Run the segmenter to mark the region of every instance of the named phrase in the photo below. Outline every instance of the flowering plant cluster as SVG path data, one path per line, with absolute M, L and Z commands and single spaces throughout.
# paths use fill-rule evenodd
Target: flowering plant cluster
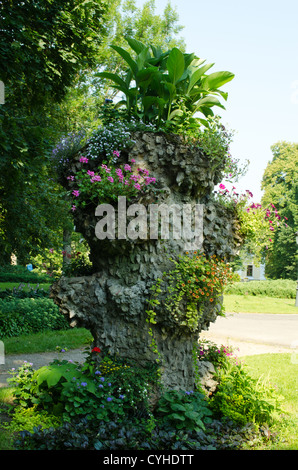
M 145 192 L 149 186 L 156 183 L 156 178 L 149 176 L 149 170 L 142 168 L 134 168 L 135 160 L 131 158 L 131 163 L 117 167 L 103 163 L 95 171 L 85 168 L 83 168 L 74 175 L 69 175 L 67 179 L 73 182 L 75 189 L 70 192 L 73 198 L 72 211 L 76 210 L 78 206 L 85 207 L 89 202 L 106 203 L 116 201 L 119 196 L 126 196 L 128 200 L 138 196 L 140 192 Z M 80 156 L 80 163 L 87 164 L 89 160 L 88 157 Z M 119 157 L 119 151 L 112 151 L 115 158 Z
M 84 130 L 82 130 L 76 133 L 71 132 L 64 136 L 62 136 L 60 140 L 55 147 L 52 152 L 51 158 L 53 163 L 53 165 L 58 174 L 63 173 L 72 156 L 76 153 L 82 149 L 85 144 L 86 138 L 86 134 Z
M 200 361 L 207 361 L 212 363 L 216 368 L 220 367 L 224 367 L 227 363 L 229 361 L 233 360 L 235 363 L 235 365 L 238 365 L 238 359 L 234 352 L 234 348 L 230 346 L 221 345 L 221 346 L 216 345 L 216 344 L 206 340 L 200 340 L 198 350 L 197 359 Z
M 234 277 L 231 266 L 223 260 L 218 259 L 215 254 L 208 259 L 205 253 L 195 252 L 191 257 L 187 251 L 184 256 L 179 256 L 178 261 L 171 259 L 175 265 L 174 269 L 164 274 L 163 279 L 159 279 L 156 285 L 152 289 L 155 297 L 150 302 L 154 309 L 147 311 L 150 323 L 156 323 L 155 318 L 156 314 L 154 307 L 160 304 L 157 298 L 159 294 L 163 292 L 162 287 L 162 283 L 166 280 L 167 290 L 167 295 L 164 306 L 174 320 L 180 327 L 184 327 L 192 331 L 197 330 L 202 310 L 207 305 L 214 302 L 222 293 L 224 288 L 227 284 L 232 282 Z M 223 305 L 217 314 L 224 314 Z
M 251 251 L 256 253 L 269 248 L 269 243 L 272 243 L 274 233 L 277 228 L 282 226 L 287 227 L 287 217 L 281 217 L 273 203 L 271 203 L 269 207 L 266 207 L 259 203 L 252 202 L 253 195 L 251 191 L 247 190 L 243 193 L 239 193 L 234 185 L 229 190 L 224 183 L 218 185 L 218 189 L 214 194 L 215 199 L 226 207 L 235 209 L 239 218 L 241 225 L 241 233 L 245 238 L 249 244 L 254 242 L 254 247 Z

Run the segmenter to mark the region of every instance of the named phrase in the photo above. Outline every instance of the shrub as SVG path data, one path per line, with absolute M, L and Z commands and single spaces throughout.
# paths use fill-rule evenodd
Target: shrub
M 280 411 L 280 400 L 274 388 L 259 380 L 254 379 L 247 373 L 242 364 L 236 364 L 228 361 L 223 368 L 217 370 L 216 376 L 219 383 L 217 390 L 210 399 L 210 407 L 217 417 L 227 417 L 237 423 L 243 425 L 252 422 L 257 424 L 270 423 L 272 420 L 273 411 Z
M 26 375 L 23 368 L 20 374 L 16 374 L 10 381 L 16 385 L 15 396 L 15 405 L 27 408 L 37 404 L 39 410 L 43 410 L 61 417 L 63 421 L 70 422 L 77 418 L 86 417 L 88 421 L 100 421 L 107 422 L 116 417 L 132 416 L 136 414 L 148 414 L 149 405 L 148 396 L 148 389 L 153 380 L 152 369 L 141 369 L 127 365 L 105 357 L 98 366 L 90 357 L 84 364 L 80 364 L 56 360 L 49 365 L 41 368 L 32 373 L 26 364 Z
M 296 295 L 297 282 L 290 280 L 269 280 L 267 281 L 261 281 L 239 282 L 233 284 L 228 286 L 225 290 L 225 294 L 240 295 L 251 295 L 256 296 L 258 295 L 276 298 L 289 298 L 294 299 Z
M 22 334 L 33 333 L 49 330 L 67 329 L 69 326 L 66 320 L 52 300 L 47 298 L 25 298 L 23 299 L 9 298 L 7 299 L 0 299 L 0 337 L 8 337 L 17 336 Z
M 211 421 L 210 417 L 212 414 L 205 398 L 200 392 L 195 391 L 182 391 L 172 390 L 164 393 L 158 402 L 157 411 L 157 416 L 161 416 L 175 428 L 179 430 L 179 429 L 200 431 L 205 429 L 205 423 Z

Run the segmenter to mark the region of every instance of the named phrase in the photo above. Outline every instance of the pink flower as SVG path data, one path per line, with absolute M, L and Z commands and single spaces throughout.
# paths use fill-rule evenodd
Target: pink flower
M 79 161 L 83 163 L 88 163 L 88 158 L 86 157 L 80 157 L 80 160 Z
M 127 164 L 124 166 L 124 170 L 127 171 L 132 171 L 131 167 L 129 167 L 131 166 Z
M 272 242 L 272 239 L 269 239 L 270 242 Z
M 135 159 L 131 159 L 131 163 L 135 163 Z
M 80 193 L 78 190 L 75 190 L 71 193 L 76 197 L 78 197 Z
M 139 190 L 141 189 L 140 183 L 139 185 L 138 183 L 134 185 L 135 188 Z
M 74 177 L 75 176 L 71 175 L 66 178 L 69 180 L 74 181 Z
M 114 179 L 111 177 L 106 178 L 111 182 L 114 182 Z
M 52 248 L 48 250 L 50 251 L 48 252 L 53 253 L 54 251 L 54 249 Z
M 220 189 L 225 189 L 225 185 L 221 184 L 219 186 Z
M 90 181 L 93 183 L 93 182 L 97 181 L 101 181 L 101 177 L 98 175 L 96 175 L 92 177 Z
M 74 205 L 73 204 L 71 210 L 74 211 L 76 210 L 76 206 Z
M 93 176 L 94 176 L 95 173 L 92 171 L 88 170 L 87 173 L 88 175 Z
M 115 155 L 117 157 L 121 156 L 120 155 L 119 151 L 113 151 L 113 155 Z

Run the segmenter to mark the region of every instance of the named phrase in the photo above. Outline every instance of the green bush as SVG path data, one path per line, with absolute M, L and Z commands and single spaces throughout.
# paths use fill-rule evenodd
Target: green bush
M 297 282 L 290 280 L 269 280 L 265 281 L 260 281 L 238 282 L 233 284 L 229 286 L 225 289 L 225 294 L 238 295 L 243 295 L 264 296 L 276 298 L 285 298 L 294 299 L 296 295 Z
M 71 363 L 67 361 L 60 361 L 56 360 L 48 366 L 43 367 L 34 372 L 28 363 L 9 381 L 17 386 L 15 393 L 15 404 L 25 408 L 30 408 L 36 404 L 38 409 L 60 417 L 67 423 L 77 418 L 86 417 L 88 421 L 102 421 L 107 422 L 116 417 L 132 416 L 136 413 L 147 414 L 149 409 L 148 394 L 149 384 L 153 379 L 152 369 L 141 369 L 124 364 L 105 356 L 99 365 L 90 358 L 83 364 Z
M 244 368 L 242 364 L 238 364 L 235 362 L 227 362 L 224 367 L 217 369 L 216 377 L 219 383 L 216 391 L 210 399 L 210 406 L 216 417 L 223 417 L 228 418 L 239 424 L 244 425 L 252 422 L 260 425 L 264 423 L 271 423 L 274 411 L 280 411 L 280 398 L 277 394 L 274 388 L 265 383 L 250 376 Z
M 50 330 L 54 330 L 67 329 L 69 326 L 66 320 L 52 300 L 47 298 L 29 298 L 19 299 L 10 297 L 6 299 L 0 299 L 0 338 L 16 336 L 23 334 L 34 333 Z
M 210 416 L 212 415 L 204 395 L 196 391 L 185 391 L 171 390 L 164 393 L 160 399 L 157 408 L 157 416 L 161 416 L 165 421 L 170 423 L 175 429 L 193 430 L 197 431 L 201 430 L 205 430 L 205 426 L 206 422 L 211 422 Z

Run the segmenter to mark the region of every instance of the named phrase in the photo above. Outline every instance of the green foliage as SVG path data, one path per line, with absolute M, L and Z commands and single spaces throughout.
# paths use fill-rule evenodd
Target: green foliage
M 68 88 L 73 82 L 78 71 L 90 67 L 94 62 L 103 30 L 103 15 L 109 5 L 104 0 L 76 1 L 64 1 L 38 0 L 34 2 L 26 2 L 8 0 L 0 4 L 0 27 L 1 31 L 0 46 L 2 56 L 1 79 L 5 85 L 5 103 L 0 108 L 0 261 L 9 262 L 11 253 L 15 253 L 19 259 L 24 259 L 31 254 L 36 255 L 44 247 L 56 246 L 68 216 L 64 201 L 59 196 L 59 187 L 50 179 L 51 171 L 49 159 L 53 142 L 62 133 L 61 124 L 55 113 L 57 105 L 64 97 Z
M 210 362 L 217 368 L 221 368 L 226 366 L 226 364 L 234 358 L 234 353 L 233 348 L 222 345 L 219 347 L 213 343 L 209 341 L 204 341 L 200 340 L 199 345 L 199 351 L 197 357 L 198 361 L 206 361 Z
M 274 279 L 297 279 L 297 249 L 295 237 L 295 232 L 297 231 L 298 221 L 298 144 L 283 141 L 277 143 L 271 147 L 273 157 L 265 169 L 262 181 L 262 188 L 264 191 L 262 198 L 262 205 L 270 207 L 273 215 L 275 210 L 278 212 L 283 222 L 272 234 L 273 243 L 269 245 L 266 255 L 266 275 Z
M 10 297 L 6 299 L 0 299 L 0 338 L 16 336 L 23 334 L 31 333 L 49 330 L 56 330 L 69 328 L 66 320 L 59 311 L 59 309 L 50 298 L 26 298 L 20 299 Z
M 211 68 L 214 64 L 204 64 L 205 60 L 199 59 L 193 54 L 187 54 L 180 51 L 177 47 L 165 52 L 159 47 L 149 46 L 127 35 L 126 40 L 135 53 L 135 58 L 127 50 L 115 45 L 110 46 L 127 62 L 128 70 L 125 77 L 115 73 L 107 72 L 100 72 L 98 76 L 113 81 L 116 89 L 125 95 L 125 101 L 120 101 L 117 106 L 125 105 L 128 115 L 142 120 L 147 123 L 154 123 L 158 128 L 163 123 L 167 123 L 172 131 L 187 120 L 189 125 L 194 125 L 198 122 L 202 122 L 206 125 L 208 121 L 193 117 L 194 113 L 201 112 L 206 117 L 213 116 L 212 106 L 217 106 L 224 108 L 215 95 L 219 95 L 227 100 L 227 93 L 222 92 L 219 88 L 235 76 L 229 72 L 216 72 L 206 76 L 206 71 Z
M 278 279 L 280 280 L 256 281 L 252 281 L 244 283 L 242 282 L 237 282 L 232 285 L 228 286 L 225 290 L 225 294 L 240 295 L 265 296 L 267 297 L 278 298 L 283 298 L 294 299 L 296 296 L 297 281 L 286 280 Z
M 211 421 L 210 417 L 212 414 L 208 406 L 208 404 L 204 396 L 200 392 L 192 391 L 183 392 L 183 391 L 172 390 L 164 392 L 157 405 L 157 416 L 159 416 L 167 422 L 169 422 L 174 428 L 179 429 L 200 431 L 205 429 L 204 423 Z
M 92 264 L 86 254 L 82 254 L 71 258 L 70 259 L 69 263 L 65 264 L 64 268 L 63 269 L 63 275 L 68 277 L 85 276 L 91 275 L 93 271 Z
M 132 364 L 125 363 L 105 354 L 98 348 L 93 349 L 83 364 L 77 364 L 65 361 L 55 361 L 48 366 L 34 371 L 31 364 L 25 363 L 11 381 L 14 386 L 14 400 L 10 412 L 14 431 L 23 430 L 17 434 L 14 445 L 16 449 L 57 450 L 67 449 L 104 450 L 151 450 L 155 449 L 162 450 L 215 450 L 252 448 L 264 440 L 274 439 L 274 435 L 268 427 L 278 400 L 275 391 L 263 381 L 251 378 L 241 365 L 237 365 L 227 348 L 221 347 L 218 353 L 216 345 L 210 343 L 203 346 L 205 353 L 204 359 L 212 360 L 217 371 L 219 386 L 210 399 L 205 397 L 198 391 L 162 390 L 157 406 L 151 410 L 148 406 L 149 392 L 156 378 L 155 369 L 139 369 Z
M 224 423 L 215 419 L 207 427 L 206 431 L 177 430 L 173 428 L 165 427 L 162 423 L 158 423 L 152 431 L 148 429 L 147 423 L 128 420 L 120 422 L 116 420 L 94 426 L 84 418 L 70 423 L 65 423 L 58 428 L 43 429 L 35 428 L 33 432 L 25 431 L 18 433 L 14 443 L 16 450 L 99 450 L 103 451 L 124 450 L 165 450 L 184 451 L 188 449 L 193 450 L 242 450 L 248 442 L 252 446 L 262 441 L 262 433 L 253 425 L 248 425 L 241 427 L 230 421 Z
M 227 362 L 224 367 L 217 370 L 216 378 L 219 382 L 216 392 L 210 400 L 210 407 L 216 416 L 225 416 L 240 424 L 244 425 L 250 422 L 258 424 L 269 423 L 272 421 L 272 414 L 276 411 L 281 411 L 280 406 L 280 398 L 273 387 L 259 379 L 258 380 L 250 376 L 242 365 L 230 362 Z
M 15 393 L 15 404 L 22 407 L 29 408 L 36 404 L 38 410 L 42 410 L 60 417 L 65 421 L 70 422 L 74 419 L 86 417 L 88 421 L 101 421 L 108 422 L 116 416 L 120 418 L 125 415 L 130 416 L 144 408 L 144 413 L 148 412 L 148 394 L 150 385 L 154 380 L 153 368 L 146 370 L 119 362 L 105 356 L 99 364 L 91 357 L 84 364 L 71 363 L 67 361 L 60 361 L 56 360 L 49 365 L 41 368 L 34 372 L 26 369 L 26 375 L 22 368 L 20 373 L 9 380 L 17 386 Z M 130 381 L 133 375 L 134 380 Z
M 170 259 L 175 264 L 174 268 L 168 272 L 163 274 L 163 278 L 157 280 L 156 284 L 151 288 L 152 294 L 149 304 L 152 308 L 147 310 L 148 322 L 155 323 L 158 321 L 158 312 L 162 307 L 168 314 L 168 318 L 181 328 L 192 331 L 196 331 L 200 320 L 201 309 L 216 301 L 222 293 L 225 286 L 231 281 L 233 277 L 229 263 L 217 259 L 214 254 L 209 260 L 204 253 L 195 252 L 191 257 L 186 251 L 186 254 L 178 257 L 178 260 Z M 162 282 L 166 282 L 166 293 L 162 286 Z M 165 296 L 161 307 L 160 296 Z M 223 312 L 222 306 L 218 313 L 219 314 Z

